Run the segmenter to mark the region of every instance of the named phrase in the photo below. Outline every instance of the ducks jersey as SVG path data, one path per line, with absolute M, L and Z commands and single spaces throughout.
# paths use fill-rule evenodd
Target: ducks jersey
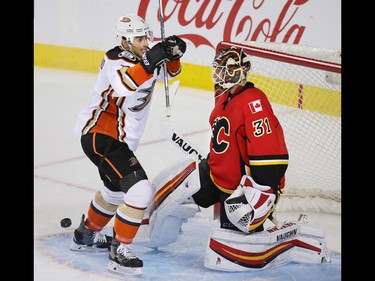
M 141 136 L 143 135 L 152 100 L 155 83 L 164 79 L 164 72 L 160 71 L 160 67 L 155 69 L 154 74 L 148 74 L 139 62 L 139 59 L 130 51 L 124 50 L 117 46 L 106 53 L 102 61 L 92 96 L 91 101 L 83 108 L 79 114 L 75 128 L 75 131 L 82 134 L 93 133 L 98 133 L 107 135 L 117 140 L 128 144 L 130 150 L 135 151 L 139 144 Z M 168 79 L 171 79 L 180 73 L 181 69 L 180 60 L 167 62 Z

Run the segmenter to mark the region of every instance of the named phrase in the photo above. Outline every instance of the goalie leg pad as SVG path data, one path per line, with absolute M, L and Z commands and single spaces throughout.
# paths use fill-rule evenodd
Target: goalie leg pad
M 194 216 L 199 210 L 198 205 L 194 204 L 186 204 L 177 206 L 175 210 L 177 212 L 173 215 L 164 215 L 163 212 L 159 213 L 157 212 L 153 214 L 151 221 L 153 221 L 150 236 L 150 240 L 152 244 L 155 248 L 168 245 L 177 241 L 178 236 L 181 232 L 181 227 L 183 223 L 187 222 L 188 218 L 194 217 Z
M 195 214 L 201 210 L 199 208 L 190 197 L 200 189 L 198 162 L 187 158 L 180 161 L 166 171 L 161 172 L 162 177 L 157 177 L 153 183 L 156 190 L 149 210 L 150 220 L 150 240 L 153 247 L 158 247 L 170 244 L 176 241 L 180 232 L 182 223 L 187 221 L 188 218 L 194 217 Z
M 260 270 L 292 262 L 305 263 L 321 263 L 324 261 L 330 261 L 324 237 L 321 230 L 312 226 L 305 226 L 300 221 L 286 222 L 280 229 L 276 227 L 252 234 L 246 234 L 242 232 L 225 229 L 212 229 L 208 243 L 204 262 L 204 266 L 211 269 L 223 271 L 243 271 Z

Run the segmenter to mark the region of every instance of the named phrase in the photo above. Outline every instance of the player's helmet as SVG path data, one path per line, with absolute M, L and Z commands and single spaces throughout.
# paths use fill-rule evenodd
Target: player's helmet
M 212 79 L 215 85 L 218 85 L 222 88 L 230 88 L 234 85 L 241 83 L 245 79 L 247 78 L 247 75 L 251 67 L 250 59 L 248 55 L 244 52 L 242 48 L 238 48 L 234 46 L 230 48 L 223 49 L 217 53 L 211 66 L 212 75 Z
M 237 228 L 246 233 L 249 233 L 265 222 L 267 218 L 274 209 L 274 203 L 276 198 L 275 194 L 267 192 L 262 191 L 250 186 L 244 186 L 237 188 L 235 192 L 225 200 L 224 205 L 225 211 L 230 222 L 232 222 Z
M 151 44 L 154 39 L 152 30 L 150 29 L 149 24 L 145 22 L 142 18 L 137 15 L 133 14 L 129 14 L 125 16 L 118 19 L 115 28 L 115 32 L 117 40 L 121 44 L 122 37 L 126 37 L 127 41 L 131 45 L 133 42 L 134 37 L 142 36 L 146 35 Z

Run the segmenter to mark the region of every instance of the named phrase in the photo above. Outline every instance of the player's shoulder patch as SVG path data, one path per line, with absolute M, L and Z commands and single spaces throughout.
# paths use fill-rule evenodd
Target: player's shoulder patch
M 130 61 L 135 62 L 138 60 L 137 58 L 131 51 L 125 50 L 118 54 L 119 59 L 120 58 L 124 58 Z
M 136 63 L 138 62 L 138 58 L 130 51 L 126 50 L 123 50 L 118 47 L 115 47 L 107 52 L 107 57 L 112 60 L 117 60 L 119 59 L 127 61 L 134 63 Z
M 252 101 L 248 103 L 248 105 L 253 115 L 254 114 L 258 112 L 263 111 L 262 102 L 261 104 L 261 99 L 257 99 L 257 100 Z

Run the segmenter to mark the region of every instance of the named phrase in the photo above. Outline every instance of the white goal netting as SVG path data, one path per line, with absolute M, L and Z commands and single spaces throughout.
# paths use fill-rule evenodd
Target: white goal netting
M 289 165 L 286 175 L 286 182 L 285 193 L 277 208 L 282 211 L 311 211 L 341 214 L 341 54 L 340 50 L 336 50 L 306 46 L 277 43 L 244 42 L 238 43 L 224 41 L 218 44 L 217 50 L 234 45 L 244 48 L 246 53 L 250 55 L 252 65 L 249 80 L 266 93 L 270 100 L 284 130 L 289 152 Z

